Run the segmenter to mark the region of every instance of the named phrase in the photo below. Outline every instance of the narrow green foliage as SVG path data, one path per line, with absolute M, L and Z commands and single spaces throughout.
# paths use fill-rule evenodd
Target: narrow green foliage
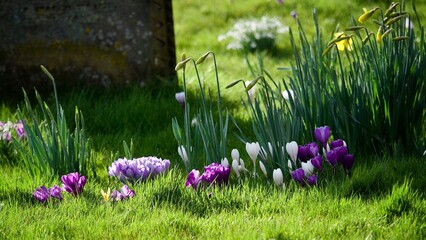
M 27 95 L 24 90 L 25 111 L 18 109 L 18 115 L 23 123 L 27 138 L 26 142 L 18 139 L 13 139 L 14 145 L 23 159 L 24 165 L 30 175 L 36 178 L 49 178 L 60 175 L 78 171 L 81 175 L 87 175 L 91 170 L 95 175 L 91 160 L 91 143 L 86 137 L 84 127 L 84 119 L 82 114 L 76 106 L 75 111 L 75 128 L 73 133 L 68 129 L 65 115 L 63 110 L 59 103 L 53 77 L 48 74 L 53 83 L 56 103 L 56 118 L 47 104 L 41 98 L 36 90 L 36 96 L 41 114 L 33 108 Z M 42 67 L 43 71 L 48 72 Z
M 207 52 L 197 61 L 190 59 L 193 64 L 198 82 L 200 96 L 200 100 L 195 100 L 193 105 L 195 109 L 191 111 L 191 106 L 188 99 L 185 68 L 178 68 L 183 70 L 183 78 L 185 98 L 184 127 L 184 132 L 183 134 L 177 120 L 173 118 L 172 126 L 173 132 L 181 150 L 186 152 L 187 159 L 184 159 L 185 168 L 188 172 L 192 169 L 202 169 L 202 167 L 214 162 L 220 162 L 226 155 L 227 134 L 228 130 L 229 114 L 226 108 L 224 115 L 223 111 L 219 80 L 215 54 L 211 52 Z M 209 90 L 208 98 L 202 83 L 197 65 L 203 63 L 209 55 L 212 56 L 214 62 L 215 76 L 217 88 L 217 99 L 216 104 L 213 104 L 213 99 Z M 187 59 L 182 62 L 186 63 L 190 60 Z M 191 114 L 195 115 L 191 120 Z M 217 117 L 214 116 L 217 112 Z
M 390 151 L 394 153 L 419 151 L 424 148 L 425 141 L 421 139 L 422 123 L 425 116 L 426 94 L 426 85 L 424 80 L 426 76 L 426 60 L 424 34 L 424 27 L 420 25 L 420 39 L 416 34 L 414 30 L 405 28 L 405 21 L 395 21 L 392 26 L 380 26 L 383 29 L 376 42 L 370 37 L 368 30 L 356 32 L 351 38 L 353 42 L 352 51 L 332 51 L 328 48 L 323 50 L 326 45 L 322 39 L 319 30 L 318 21 L 314 11 L 314 20 L 317 32 L 313 42 L 309 42 L 305 37 L 303 29 L 299 26 L 300 48 L 296 43 L 295 38 L 290 31 L 295 60 L 294 70 L 287 88 L 294 90 L 296 100 L 290 103 L 292 115 L 297 118 L 301 118 L 308 133 L 312 133 L 315 126 L 328 125 L 337 131 L 337 137 L 346 139 L 350 149 L 363 152 L 375 152 Z M 404 11 L 402 3 L 400 12 Z

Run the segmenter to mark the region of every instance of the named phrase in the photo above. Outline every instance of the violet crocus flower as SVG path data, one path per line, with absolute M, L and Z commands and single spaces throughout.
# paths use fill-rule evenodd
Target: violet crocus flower
M 49 191 L 49 195 L 52 197 L 57 199 L 61 201 L 62 199 L 63 201 L 63 197 L 61 193 L 62 193 L 62 189 L 57 185 L 55 184 L 53 187 L 48 189 Z
M 205 182 L 210 185 L 226 183 L 228 182 L 228 180 L 230 172 L 230 167 L 224 167 L 223 165 L 216 163 L 212 163 L 204 168 L 204 172 L 201 177 L 201 179 Z
M 297 18 L 297 12 L 294 10 L 290 12 L 291 17 L 295 19 Z
M 200 172 L 197 170 L 193 169 L 188 175 L 187 177 L 186 184 L 185 182 L 186 187 L 192 186 L 195 190 L 197 189 L 201 179 Z
M 322 162 L 322 157 L 319 155 L 311 159 L 311 162 L 314 167 L 320 171 L 323 171 Z
M 330 144 L 330 150 L 332 150 L 338 147 L 346 146 L 346 143 L 341 139 L 336 139 L 338 140 L 331 141 Z
M 318 155 L 319 149 L 316 143 L 312 142 L 313 143 L 309 143 L 303 146 L 299 146 L 298 149 L 298 157 L 301 162 L 306 162 L 310 159 Z
M 336 151 L 332 150 L 326 153 L 326 159 L 329 164 L 333 167 L 337 164 L 338 160 L 338 155 Z
M 328 139 L 329 139 L 331 135 L 330 128 L 327 126 L 323 126 L 321 127 L 317 127 L 314 131 L 315 138 L 319 141 L 324 149 L 327 145 Z
M 111 166 L 108 169 L 108 176 L 116 176 L 124 185 L 128 182 L 133 183 L 139 181 L 144 181 L 149 178 L 153 178 L 160 174 L 165 172 L 169 168 L 170 162 L 169 160 L 163 160 L 156 157 L 144 157 L 128 160 L 125 158 L 121 158 L 113 162 Z
M 123 185 L 120 191 L 115 190 L 111 193 L 109 197 L 113 200 L 111 201 L 121 201 L 129 198 L 133 198 L 135 194 L 134 191 L 135 190 L 130 189 L 127 185 Z
M 49 190 L 44 186 L 39 186 L 41 187 L 37 188 L 33 194 L 33 197 L 37 200 L 43 203 L 45 203 L 49 198 Z
M 337 154 L 337 161 L 340 163 L 342 163 L 344 159 L 344 157 L 348 154 L 348 150 L 346 146 L 339 146 L 341 147 L 337 147 L 332 150 L 333 152 L 334 150 Z
M 121 201 L 123 199 L 122 196 L 121 192 L 116 190 L 115 190 L 111 193 L 110 198 L 113 201 Z
M 301 168 L 299 168 L 297 169 L 291 173 L 293 179 L 300 183 L 301 184 L 305 183 L 304 182 L 304 179 L 305 175 L 304 170 Z
M 306 182 L 307 180 L 308 185 L 312 185 L 310 186 L 316 185 L 318 180 L 318 176 L 314 174 L 315 175 L 308 176 Z
M 17 135 L 19 139 L 22 139 L 26 137 L 26 132 L 25 132 L 23 124 L 21 120 L 20 120 L 14 125 L 14 129 L 16 130 Z
M 63 190 L 68 192 L 72 194 L 75 198 L 79 194 L 83 192 L 84 187 L 86 183 L 86 179 L 85 176 L 82 176 L 77 172 L 73 173 L 69 173 L 68 175 L 63 175 L 61 178 L 62 184 L 63 182 L 62 188 Z

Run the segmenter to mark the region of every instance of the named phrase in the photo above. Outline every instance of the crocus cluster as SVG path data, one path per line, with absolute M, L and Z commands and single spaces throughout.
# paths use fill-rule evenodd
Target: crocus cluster
M 147 180 L 149 178 L 153 178 L 162 173 L 166 172 L 170 164 L 170 160 L 163 160 L 160 158 L 149 156 L 151 157 L 144 157 L 128 160 L 125 158 L 121 158 L 113 162 L 112 164 L 108 169 L 108 175 L 117 177 L 122 183 L 133 183 Z
M 299 145 L 294 141 L 286 144 L 286 149 L 291 159 L 288 163 L 292 178 L 303 186 L 306 184 L 311 185 L 316 185 L 318 180 L 317 172 L 323 172 L 323 157 L 330 166 L 334 168 L 338 164 L 342 165 L 347 175 L 354 164 L 354 156 L 348 153 L 348 149 L 345 142 L 340 139 L 335 140 L 328 143 L 331 136 L 331 132 L 329 126 L 323 126 L 315 129 L 314 134 L 315 137 L 322 147 L 323 155 L 320 155 L 319 147 L 315 141 L 304 145 Z
M 198 189 L 198 187 L 204 183 L 205 184 L 209 186 L 225 184 L 228 182 L 229 175 L 230 173 L 230 168 L 228 164 L 228 166 L 224 166 L 221 164 L 217 163 L 213 163 L 203 168 L 204 169 L 204 173 L 200 175 L 200 173 L 198 170 L 194 169 L 189 173 L 187 177 L 186 184 L 184 184 L 188 187 L 193 187 L 194 189 Z
M 20 120 L 14 124 L 10 121 L 4 122 L 0 121 L 0 140 L 2 140 L 8 142 L 11 140 L 12 134 L 14 131 L 19 139 L 22 139 L 26 137 L 26 134 L 24 130 L 24 127 L 21 121 Z
M 62 184 L 62 189 L 57 185 L 51 188 L 46 188 L 45 186 L 41 186 L 34 191 L 33 197 L 37 200 L 43 203 L 48 201 L 51 198 L 55 198 L 59 200 L 63 200 L 62 191 L 70 192 L 75 198 L 79 194 L 83 192 L 84 187 L 86 183 L 86 179 L 85 176 L 82 176 L 77 172 L 74 173 L 71 173 L 67 175 L 63 175 L 61 178 Z
M 129 198 L 133 198 L 135 194 L 134 190 L 130 189 L 127 185 L 123 185 L 120 191 L 115 190 L 111 193 L 110 198 L 113 201 L 121 201 L 125 200 Z
M 60 202 L 63 198 L 62 194 L 61 193 L 62 191 L 60 187 L 56 185 L 53 186 L 55 187 L 49 188 L 44 187 L 46 186 L 41 186 L 35 190 L 34 194 L 33 192 L 33 197 L 37 200 L 43 203 L 47 202 L 50 198 L 54 198 L 60 200 Z

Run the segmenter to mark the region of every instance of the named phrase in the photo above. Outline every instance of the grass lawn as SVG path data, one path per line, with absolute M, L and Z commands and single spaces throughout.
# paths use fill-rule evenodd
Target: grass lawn
M 175 93 L 182 90 L 181 78 L 178 84 L 157 89 L 139 88 L 106 91 L 86 90 L 61 93 L 59 99 L 72 130 L 75 105 L 83 112 L 87 133 L 92 141 L 98 178 L 89 175 L 83 194 L 76 199 L 65 192 L 63 201 L 51 201 L 46 204 L 39 203 L 32 196 L 35 189 L 41 185 L 50 186 L 60 183 L 60 177 L 35 181 L 25 171 L 19 158 L 14 157 L 12 148 L 0 142 L 0 239 L 226 239 L 426 239 L 426 168 L 424 164 L 426 157 L 419 154 L 396 156 L 378 156 L 371 153 L 358 153 L 355 149 L 356 161 L 350 177 L 339 172 L 335 175 L 321 175 L 317 187 L 301 187 L 293 181 L 287 182 L 284 190 L 277 188 L 271 178 L 267 179 L 261 175 L 259 181 L 254 181 L 250 175 L 243 176 L 240 183 L 232 171 L 228 186 L 195 190 L 185 187 L 186 174 L 182 161 L 177 153 L 177 145 L 172 130 L 172 118 L 183 119 L 182 109 L 175 99 Z M 289 15 L 292 10 L 296 10 L 308 36 L 313 36 L 311 11 L 317 8 L 324 39 L 330 39 L 336 26 L 347 26 L 351 20 L 350 16 L 356 17 L 362 13 L 362 7 L 371 8 L 378 5 L 385 9 L 389 1 L 345 1 L 333 0 L 303 1 L 289 0 L 280 5 L 274 0 L 222 1 L 198 1 L 181 0 L 173 2 L 177 56 L 183 52 L 196 59 L 210 49 L 218 56 L 219 77 L 223 87 L 236 79 L 252 79 L 242 55 L 225 49 L 226 43 L 216 41 L 217 37 L 227 31 L 236 19 L 249 17 L 278 16 L 286 26 L 296 29 L 296 21 Z M 116 179 L 108 176 L 108 166 L 119 157 L 124 156 L 123 141 L 134 143 L 133 156 L 155 156 L 170 160 L 172 166 L 166 174 L 155 180 L 129 186 L 136 192 L 134 197 L 122 202 L 103 202 L 101 190 L 121 188 L 121 183 Z M 273 76 L 284 79 L 286 73 L 276 68 L 289 65 L 292 60 L 291 46 L 287 34 L 279 37 L 277 54 L 265 56 L 264 64 Z M 224 103 L 236 118 L 243 130 L 251 137 L 251 123 L 240 104 L 243 89 L 237 90 L 233 89 L 223 91 Z M 238 148 L 250 171 L 252 165 L 243 143 L 234 137 L 235 127 L 230 123 L 229 149 Z M 0 121 L 17 120 L 16 106 L 4 102 L 0 107 Z M 422 23 L 426 23 L 426 2 L 417 1 L 417 7 Z M 213 74 L 211 67 L 203 65 L 201 74 L 207 77 Z M 189 79 L 189 88 L 194 92 L 196 79 Z M 53 97 L 47 99 L 47 105 L 54 106 Z M 255 56 L 250 56 L 254 62 Z

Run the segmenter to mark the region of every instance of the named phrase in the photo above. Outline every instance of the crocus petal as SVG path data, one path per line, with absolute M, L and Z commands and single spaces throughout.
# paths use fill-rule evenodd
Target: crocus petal
M 259 161 L 260 168 L 263 173 L 264 173 L 265 177 L 267 177 L 267 172 L 265 167 L 262 161 Z
M 311 162 L 314 167 L 321 171 L 323 170 L 322 163 L 322 157 L 318 155 L 318 156 L 315 157 L 311 159 Z
M 236 174 L 238 178 L 239 176 L 240 178 L 240 172 L 239 174 L 240 168 L 240 167 L 237 160 L 235 158 L 232 162 L 232 168 Z
M 221 160 L 221 165 L 223 165 L 225 167 L 229 167 L 229 163 L 226 157 Z
M 306 163 L 304 162 L 301 163 L 302 168 L 304 171 L 305 177 L 307 177 L 313 174 L 314 168 L 313 163 L 312 165 L 311 161 L 307 161 Z

